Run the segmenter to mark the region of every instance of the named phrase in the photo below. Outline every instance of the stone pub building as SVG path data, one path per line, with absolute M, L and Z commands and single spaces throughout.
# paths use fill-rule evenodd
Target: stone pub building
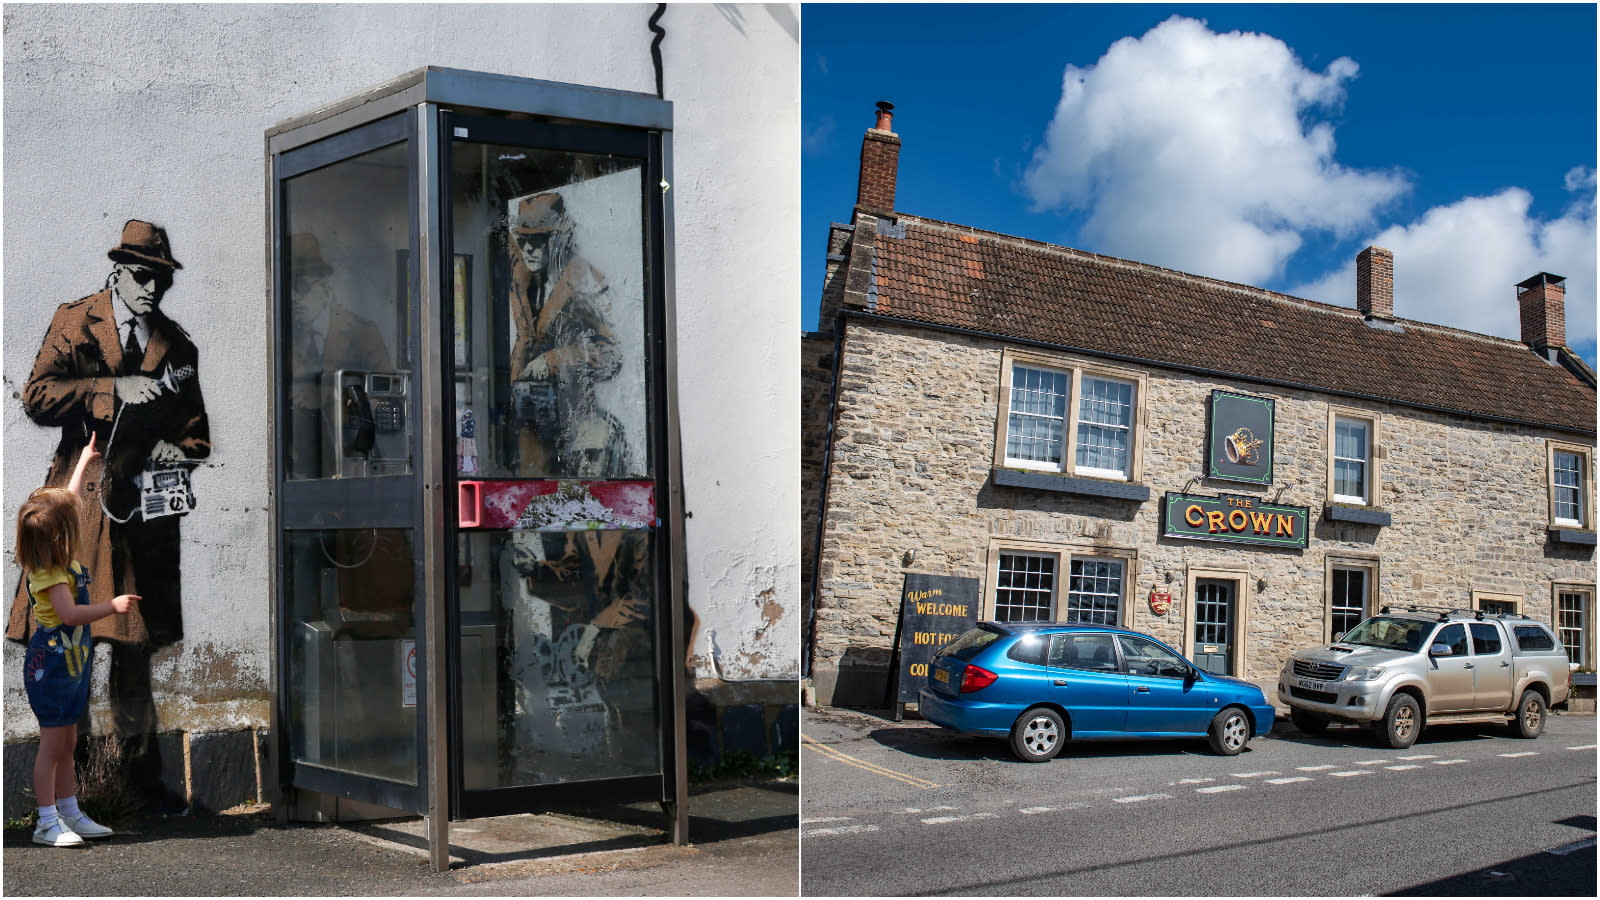
M 1520 342 L 1416 321 L 1397 315 L 1392 252 L 1371 246 L 1358 255 L 1355 308 L 1328 305 L 1243 285 L 911 215 L 894 207 L 900 139 L 891 129 L 891 106 L 884 103 L 863 141 L 858 195 L 850 223 L 832 225 L 819 331 L 806 336 L 802 358 L 804 591 L 808 599 L 807 672 L 820 705 L 883 706 L 894 681 L 891 659 L 908 574 L 971 578 L 979 619 L 1107 622 L 1154 635 L 1206 668 L 1259 682 L 1275 698 L 1276 674 L 1292 650 L 1330 640 L 1385 604 L 1411 603 L 1519 613 L 1554 625 L 1575 668 L 1595 666 L 1595 374 L 1565 344 L 1563 278 L 1542 271 L 1506 288 L 1506 303 L 1520 306 Z

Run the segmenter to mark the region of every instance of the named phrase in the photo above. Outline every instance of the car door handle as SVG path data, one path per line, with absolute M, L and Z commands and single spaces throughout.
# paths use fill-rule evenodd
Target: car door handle
M 1502 661 L 1499 665 L 1504 668 L 1505 667 L 1509 667 L 1510 665 L 1507 661 Z
M 1148 693 L 1150 689 L 1145 686 L 1141 686 L 1135 689 L 1138 692 L 1144 693 Z
M 1066 686 L 1068 682 L 1064 679 L 1055 679 L 1052 683 L 1056 686 Z
M 1469 670 L 1474 668 L 1474 665 L 1470 663 L 1467 663 L 1462 667 Z

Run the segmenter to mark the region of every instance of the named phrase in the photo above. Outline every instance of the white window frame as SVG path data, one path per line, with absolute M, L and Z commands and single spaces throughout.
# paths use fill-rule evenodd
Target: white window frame
M 1120 481 L 1138 484 L 1143 480 L 1143 436 L 1147 423 L 1145 401 L 1148 394 L 1148 375 L 1142 371 L 1122 369 L 1064 355 L 1006 347 L 1002 353 L 1001 377 L 993 459 L 997 466 L 1055 473 L 1068 476 Z M 1017 366 L 1065 375 L 1067 380 L 1061 463 L 1057 466 L 1049 463 L 1010 457 L 1008 451 L 1011 415 L 1013 376 Z M 1076 465 L 1084 384 L 1091 378 L 1127 385 L 1130 389 L 1126 471 Z
M 1378 507 L 1381 470 L 1380 461 L 1383 456 L 1381 415 L 1375 412 L 1341 407 L 1329 406 L 1327 422 L 1327 477 L 1326 494 L 1330 503 Z M 1343 459 L 1355 459 L 1337 456 L 1337 431 L 1340 421 L 1359 422 L 1366 426 L 1367 435 L 1365 448 L 1363 493 L 1359 496 L 1337 493 L 1336 464 Z
M 1132 444 L 1136 432 L 1137 406 L 1134 396 L 1139 386 L 1135 383 L 1122 379 L 1106 377 L 1098 373 L 1084 373 L 1077 379 L 1078 385 L 1077 395 L 1078 413 L 1071 443 L 1075 473 L 1083 476 L 1123 480 L 1128 480 L 1133 449 Z M 1086 465 L 1078 465 L 1076 461 L 1080 448 L 1088 446 L 1081 440 L 1081 432 L 1088 428 L 1125 429 L 1127 433 L 1125 469 L 1108 469 Z M 1088 391 L 1092 382 L 1128 388 L 1127 425 L 1085 421 L 1083 406 L 1089 400 Z
M 1593 459 L 1592 448 L 1581 445 L 1552 441 L 1547 441 L 1547 485 L 1549 522 L 1553 526 L 1581 529 L 1592 529 L 1594 520 L 1593 509 Z M 1567 454 L 1577 458 L 1579 479 L 1577 504 L 1579 519 L 1557 517 L 1556 454 Z
M 1136 549 L 1097 546 L 1086 542 L 1049 542 L 998 536 L 991 538 L 988 550 L 987 581 L 983 604 L 984 619 L 998 620 L 1000 559 L 1002 555 L 1043 556 L 1053 559 L 1055 575 L 1049 619 L 1043 621 L 1066 623 L 1068 614 L 1072 563 L 1078 561 L 1111 562 L 1121 564 L 1120 594 L 1117 599 L 1116 620 L 1110 624 L 1119 627 L 1134 627 L 1133 589 L 1138 575 L 1138 557 Z
M 1552 584 L 1551 625 L 1559 646 L 1567 653 L 1566 632 L 1572 630 L 1562 624 L 1562 603 L 1565 595 L 1576 595 L 1581 598 L 1579 628 L 1579 661 L 1571 663 L 1569 655 L 1569 668 L 1596 668 L 1597 658 L 1596 653 L 1595 586 L 1591 584 L 1565 583 Z
M 996 579 L 994 583 L 992 610 L 991 618 L 998 621 L 1019 622 L 1055 622 L 1058 614 L 1061 575 L 1060 558 L 1054 554 L 1015 549 L 1004 549 L 997 557 Z M 1051 583 L 1041 619 L 1000 619 L 998 612 L 1000 605 L 1000 590 L 1019 590 L 1029 594 L 1040 593 L 1036 588 L 1002 588 L 999 583 L 1000 565 L 1007 556 L 1016 559 L 1035 559 L 1049 562 L 1051 566 Z
M 1017 363 L 1012 365 L 1007 383 L 1006 399 L 1005 436 L 1003 450 L 1006 466 L 1037 470 L 1058 472 L 1063 471 L 1072 452 L 1072 437 L 1068 430 L 1074 393 L 1074 373 L 1057 368 L 1028 364 Z M 1016 371 L 1018 367 L 1061 377 L 1064 382 L 1062 413 L 1059 420 L 1061 431 L 1060 453 L 1062 461 L 1055 463 L 1010 456 L 1011 420 L 1013 416 L 1023 416 L 1042 420 L 1057 421 L 1056 417 L 1042 415 L 1034 412 L 1014 411 L 1011 406 L 1014 396 Z

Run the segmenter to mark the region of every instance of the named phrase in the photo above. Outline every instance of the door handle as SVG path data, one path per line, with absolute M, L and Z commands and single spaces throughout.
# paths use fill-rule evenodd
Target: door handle
M 482 520 L 482 483 L 474 481 L 460 481 L 458 485 L 458 527 L 463 529 L 480 527 Z
M 1474 665 L 1470 663 L 1466 663 L 1462 668 L 1469 670 L 1474 668 Z
M 1509 667 L 1510 665 L 1507 661 L 1502 661 L 1499 665 L 1504 668 L 1505 667 Z
M 1151 690 L 1145 686 L 1141 686 L 1136 689 L 1136 692 L 1147 693 Z
M 1068 682 L 1064 679 L 1056 679 L 1053 681 L 1053 685 L 1058 686 L 1066 686 Z

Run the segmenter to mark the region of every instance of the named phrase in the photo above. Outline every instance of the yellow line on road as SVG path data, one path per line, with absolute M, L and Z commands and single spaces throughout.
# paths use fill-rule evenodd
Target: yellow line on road
M 936 783 L 861 760 L 819 742 L 802 734 L 802 741 L 804 746 L 831 759 L 923 789 L 939 787 Z

